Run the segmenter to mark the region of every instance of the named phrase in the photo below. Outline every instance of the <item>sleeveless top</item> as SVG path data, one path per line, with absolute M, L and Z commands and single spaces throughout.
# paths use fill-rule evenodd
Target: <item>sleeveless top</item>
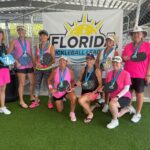
M 40 58 L 40 49 L 41 48 L 37 47 L 36 55 L 37 59 L 36 63 L 37 63 L 41 64 L 43 66 L 40 68 L 35 68 L 38 70 L 49 70 L 51 68 L 49 66 L 45 65 L 43 65 L 41 63 Z M 48 45 L 48 47 L 46 51 L 44 51 L 44 55 L 46 53 L 50 53 L 51 45 Z
M 55 72 L 54 81 L 54 88 L 57 89 L 57 87 L 60 82 L 59 72 L 60 68 L 58 66 L 55 71 L 57 72 Z M 70 84 L 71 80 L 71 75 L 70 70 L 67 66 L 66 68 L 66 75 L 64 79 L 65 80 L 67 80 Z M 54 97 L 59 98 L 63 96 L 68 92 L 64 91 L 66 92 L 61 92 L 57 91 L 57 92 L 53 94 Z
M 95 91 L 98 87 L 99 84 L 98 81 L 96 74 L 96 68 L 94 65 L 94 69 L 89 79 L 90 80 L 94 81 L 95 85 L 94 83 L 95 87 L 94 88 L 90 90 L 85 90 L 83 88 L 81 94 L 85 94 L 86 93 Z M 84 83 L 86 75 L 86 72 L 87 66 L 86 66 L 82 77 L 81 82 Z M 88 74 L 89 74 L 89 73 L 88 72 Z
M 4 56 L 2 55 L 5 54 L 6 55 L 7 54 L 6 47 L 4 43 L 1 43 L 0 46 L 0 57 Z M 10 67 L 6 66 L 0 61 L 0 69 L 4 68 L 8 68 Z
M 107 70 L 103 71 L 102 72 L 102 79 L 105 79 L 107 74 L 111 69 L 112 71 L 112 65 L 110 65 Z M 113 56 L 114 58 L 115 53 L 115 49 L 114 48 L 108 56 L 106 60 L 106 61 L 110 60 L 108 61 L 112 60 Z M 103 50 L 102 50 L 99 60 L 99 67 L 101 62 L 102 62 L 104 53 L 106 49 L 105 49 Z
M 20 60 L 18 59 L 22 56 L 23 52 L 22 48 L 18 40 L 18 39 L 19 38 L 15 39 L 14 52 L 14 56 L 16 60 Z M 19 69 L 23 69 L 32 68 L 33 66 L 33 62 L 31 61 L 28 65 L 24 66 L 25 65 L 22 65 L 16 68 Z M 30 42 L 29 40 L 26 40 L 26 45 L 27 45 L 26 49 L 28 54 L 31 55 L 31 51 Z M 22 42 L 24 46 L 24 41 L 22 41 Z

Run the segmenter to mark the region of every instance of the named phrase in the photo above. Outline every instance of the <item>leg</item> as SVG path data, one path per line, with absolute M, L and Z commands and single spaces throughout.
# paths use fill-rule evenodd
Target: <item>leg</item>
M 36 101 L 40 100 L 38 99 L 40 92 L 41 85 L 43 77 L 43 75 L 42 71 L 38 70 L 36 70 L 35 73 L 35 99 Z
M 0 87 L 0 101 L 1 107 L 5 107 L 5 96 L 6 84 Z
M 111 129 L 115 128 L 119 125 L 118 116 L 118 109 L 120 106 L 118 102 L 116 101 L 110 101 L 109 106 L 110 111 L 112 115 L 112 120 L 108 125 L 107 123 L 107 128 Z
M 18 87 L 19 99 L 20 99 L 20 105 L 23 106 L 24 108 L 27 108 L 27 105 L 25 103 L 23 98 L 23 95 L 24 95 L 25 78 L 26 78 L 26 75 L 24 73 L 17 73 L 17 76 L 18 76 L 18 81 L 19 81 L 19 88 Z M 25 107 L 24 106 L 25 106 Z
M 75 112 L 76 102 L 76 98 L 77 100 L 75 93 L 74 92 L 70 92 L 70 93 L 66 95 L 66 98 L 70 100 L 71 104 L 70 112 Z
M 49 90 L 48 83 L 48 78 L 51 72 L 51 70 L 48 70 L 44 72 L 44 79 L 47 87 L 48 97 L 49 97 L 48 102 L 48 108 L 52 109 L 53 108 L 54 108 L 52 101 L 52 96 Z
M 118 109 L 120 106 L 118 102 L 114 101 L 110 101 L 109 106 L 109 108 L 113 118 L 113 120 L 116 120 L 118 117 Z
M 137 105 L 136 112 L 140 114 L 141 112 L 144 100 L 144 93 L 137 93 L 136 91 L 136 95 Z
M 61 100 L 56 100 L 56 107 L 58 112 L 62 112 L 63 110 L 63 101 Z
M 27 74 L 30 84 L 30 100 L 33 100 L 34 99 L 34 95 L 33 97 L 34 93 L 33 95 L 34 91 L 35 83 L 35 78 L 34 73 L 29 73 Z
M 90 98 L 89 95 L 90 94 L 86 94 L 82 95 L 79 99 L 79 103 L 87 113 L 89 118 L 91 118 L 89 117 L 93 118 L 93 114 L 90 107 L 90 103 L 91 99 L 88 98 Z

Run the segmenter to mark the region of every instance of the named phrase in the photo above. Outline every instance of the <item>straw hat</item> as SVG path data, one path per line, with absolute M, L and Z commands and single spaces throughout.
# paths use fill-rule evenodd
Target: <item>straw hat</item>
M 25 26 L 21 25 L 20 25 L 18 26 L 17 27 L 17 31 L 20 29 L 24 30 L 25 32 L 26 30 Z
M 130 33 L 131 37 L 133 34 L 134 33 L 142 32 L 145 38 L 147 36 L 147 32 L 141 27 L 139 26 L 135 26 L 134 28 Z

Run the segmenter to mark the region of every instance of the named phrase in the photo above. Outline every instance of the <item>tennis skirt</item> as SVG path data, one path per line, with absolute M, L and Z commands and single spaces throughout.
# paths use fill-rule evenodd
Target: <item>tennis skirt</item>
M 10 83 L 10 73 L 8 68 L 4 68 L 0 69 L 0 86 L 2 86 L 6 84 Z

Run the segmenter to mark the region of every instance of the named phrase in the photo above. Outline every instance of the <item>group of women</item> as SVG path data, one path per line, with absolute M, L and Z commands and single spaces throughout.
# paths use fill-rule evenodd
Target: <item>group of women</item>
M 57 67 L 52 69 L 52 67 L 55 63 L 55 50 L 54 46 L 50 45 L 48 41 L 49 37 L 47 30 L 41 30 L 39 33 L 40 42 L 36 46 L 35 58 L 32 52 L 30 41 L 25 38 L 26 34 L 26 30 L 24 26 L 18 26 L 17 31 L 19 36 L 11 42 L 9 48 L 6 48 L 4 42 L 4 33 L 2 29 L 0 29 L 0 58 L 7 54 L 10 54 L 14 50 L 15 65 L 19 83 L 18 93 L 19 93 L 20 106 L 25 109 L 29 107 L 31 109 L 35 108 L 40 105 L 40 99 L 39 99 L 42 80 L 45 80 L 47 86 L 48 102 L 48 108 L 50 109 L 54 108 L 53 102 L 54 100 L 58 112 L 62 112 L 64 99 L 65 98 L 70 101 L 70 112 L 69 116 L 71 121 L 75 121 L 77 120 L 75 112 L 77 101 L 82 106 L 86 116 L 84 120 L 85 123 L 90 123 L 94 116 L 93 112 L 95 108 L 100 106 L 101 103 L 104 103 L 102 110 L 105 114 L 109 110 L 112 115 L 111 123 L 107 124 L 107 128 L 112 129 L 118 126 L 119 124 L 118 118 L 127 113 L 134 114 L 131 120 L 132 122 L 137 123 L 141 118 L 141 113 L 144 96 L 144 89 L 145 85 L 150 83 L 150 43 L 143 40 L 147 33 L 142 28 L 137 26 L 130 33 L 132 40 L 132 42 L 126 45 L 121 56 L 120 57 L 115 44 L 115 37 L 109 34 L 106 38 L 106 46 L 104 50 L 100 51 L 96 58 L 92 53 L 89 53 L 85 56 L 86 60 L 86 65 L 81 71 L 79 80 L 75 83 L 73 71 L 67 66 L 68 60 L 67 56 L 61 56 L 59 59 L 59 63 Z M 10 110 L 7 109 L 5 105 L 5 92 L 6 86 L 10 81 L 9 67 L 0 61 L 0 113 L 11 114 Z M 26 77 L 27 75 L 30 82 L 30 99 L 31 103 L 29 106 L 25 103 L 23 95 L 24 95 L 24 88 Z M 51 56 L 52 61 L 48 64 L 43 64 L 43 55 L 48 52 Z M 131 103 L 133 90 L 136 94 L 137 105 L 135 110 Z M 75 86 L 81 87 L 81 95 L 78 99 L 75 92 Z

